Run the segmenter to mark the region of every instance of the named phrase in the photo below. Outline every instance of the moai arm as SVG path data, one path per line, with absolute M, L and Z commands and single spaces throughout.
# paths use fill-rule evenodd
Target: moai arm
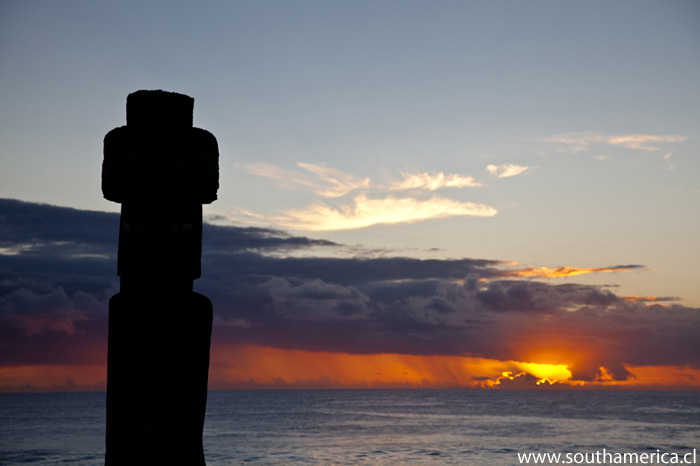
M 214 202 L 218 188 L 218 149 L 216 139 L 207 131 L 192 127 L 194 99 L 185 95 L 161 91 L 137 91 L 127 97 L 127 125 L 112 130 L 105 136 L 102 187 L 104 198 L 122 204 L 117 272 L 121 279 L 120 292 L 110 300 L 109 319 L 106 466 L 137 464 L 204 465 L 202 437 L 206 399 L 212 315 L 212 305 L 206 297 L 192 292 L 193 282 L 201 272 L 202 204 Z

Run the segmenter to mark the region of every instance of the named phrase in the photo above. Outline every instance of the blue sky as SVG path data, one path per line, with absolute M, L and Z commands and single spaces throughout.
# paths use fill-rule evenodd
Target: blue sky
M 699 299 L 697 264 L 700 260 L 700 160 L 700 3 L 688 1 L 548 2 L 397 2 L 186 2 L 3 1 L 0 14 L 0 197 L 101 211 L 118 211 L 119 205 L 103 200 L 99 189 L 103 136 L 113 128 L 125 124 L 125 96 L 139 89 L 163 89 L 195 97 L 195 126 L 210 130 L 219 140 L 221 172 L 219 200 L 204 211 L 227 224 L 281 228 L 294 234 L 356 246 L 345 253 L 426 258 L 479 258 L 517 262 L 525 268 L 558 267 L 598 268 L 622 265 L 644 265 L 623 272 L 597 273 L 553 280 L 616 286 L 619 295 L 676 297 L 695 308 Z M 321 249 L 312 254 L 339 254 Z

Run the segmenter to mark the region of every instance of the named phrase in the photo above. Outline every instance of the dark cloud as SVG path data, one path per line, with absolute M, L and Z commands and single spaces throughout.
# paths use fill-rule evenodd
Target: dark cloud
M 508 278 L 503 262 L 479 259 L 423 260 L 398 257 L 363 258 L 289 257 L 291 251 L 320 247 L 332 252 L 343 245 L 289 235 L 278 230 L 204 225 L 203 277 L 195 283 L 196 290 L 210 297 L 215 309 L 214 344 L 234 342 L 316 351 L 334 351 L 359 354 L 390 353 L 433 355 L 460 355 L 533 362 L 531 355 L 556 349 L 578 360 L 573 369 L 575 379 L 590 380 L 603 376 L 599 367 L 604 366 L 608 376 L 621 381 L 631 376 L 624 365 L 700 365 L 700 310 L 682 306 L 625 300 L 604 287 L 568 283 L 560 285 L 527 279 Z M 93 363 L 106 354 L 107 299 L 117 291 L 116 262 L 118 214 L 85 211 L 0 199 L 0 333 L 0 364 L 57 363 Z M 518 379 L 518 383 L 531 385 L 532 380 Z
M 112 257 L 116 254 L 116 244 L 119 221 L 118 215 L 109 213 L 85 211 L 69 208 L 4 199 L 0 199 L 0 247 L 12 249 L 18 248 L 24 256 L 77 257 L 88 255 L 98 255 Z
M 517 374 L 508 376 L 502 376 L 497 379 L 497 387 L 502 390 L 517 389 L 546 389 L 569 388 L 571 387 L 569 385 L 557 382 L 544 381 L 528 373 L 522 372 Z

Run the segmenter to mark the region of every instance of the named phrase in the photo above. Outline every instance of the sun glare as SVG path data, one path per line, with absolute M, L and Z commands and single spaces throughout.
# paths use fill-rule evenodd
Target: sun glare
M 547 379 L 550 381 L 566 381 L 572 379 L 572 374 L 567 365 L 561 364 L 543 364 L 524 362 L 516 363 L 522 371 L 531 374 L 540 379 Z

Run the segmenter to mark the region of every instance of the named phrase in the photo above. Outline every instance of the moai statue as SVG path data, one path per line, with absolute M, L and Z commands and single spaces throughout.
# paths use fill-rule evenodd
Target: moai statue
M 207 131 L 193 127 L 193 99 L 189 96 L 157 90 L 132 92 L 127 99 L 127 125 L 114 129 L 105 136 L 102 175 L 102 190 L 105 198 L 122 204 L 121 211 L 117 273 L 120 277 L 120 292 L 111 298 L 109 305 L 107 400 L 106 466 L 149 464 L 205 466 L 202 435 L 205 416 L 212 317 L 212 305 L 208 298 L 193 292 L 193 281 L 201 276 L 202 205 L 216 201 L 218 186 L 218 149 L 215 137 Z

